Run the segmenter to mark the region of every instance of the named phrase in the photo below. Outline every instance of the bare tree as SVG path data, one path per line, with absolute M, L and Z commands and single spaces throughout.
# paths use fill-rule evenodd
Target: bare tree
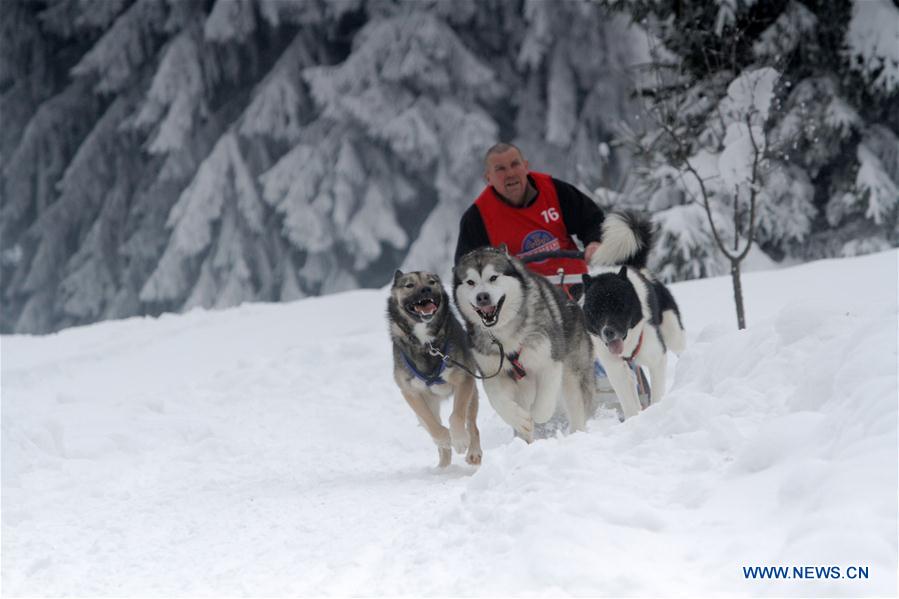
M 645 102 L 649 130 L 638 135 L 627 136 L 637 155 L 651 159 L 662 155 L 678 174 L 681 188 L 689 201 L 698 203 L 703 207 L 716 248 L 730 264 L 738 328 L 747 328 L 741 276 L 741 264 L 750 252 L 756 237 L 757 211 L 762 196 L 762 179 L 768 166 L 768 117 L 773 87 L 779 73 L 769 67 L 748 71 L 731 80 L 723 94 L 721 77 L 716 78 L 709 57 L 705 56 L 709 69 L 709 79 L 697 80 L 686 73 L 681 63 L 662 58 L 658 46 L 650 43 L 652 62 L 643 68 L 652 76 L 653 84 L 640 90 Z M 732 202 L 730 227 L 722 225 L 723 203 Z M 723 71 L 732 77 L 740 70 L 733 55 L 730 69 Z M 721 65 L 720 52 L 714 62 Z

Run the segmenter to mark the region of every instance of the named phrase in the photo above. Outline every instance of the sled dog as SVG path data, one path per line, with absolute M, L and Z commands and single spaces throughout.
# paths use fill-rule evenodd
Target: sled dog
M 448 295 L 437 275 L 425 272 L 406 272 L 396 270 L 387 309 L 394 360 L 394 378 L 403 396 L 437 446 L 439 457 L 439 468 L 450 465 L 453 448 L 458 453 L 466 453 L 466 463 L 480 465 L 482 453 L 477 425 L 478 396 L 474 378 L 459 365 L 473 372 L 475 367 L 462 326 L 451 312 Z M 453 408 L 449 420 L 449 430 L 441 423 L 440 402 L 447 398 L 453 395 Z
M 685 335 L 678 306 L 669 290 L 645 268 L 653 240 L 653 231 L 649 220 L 631 212 L 609 213 L 603 224 L 603 242 L 591 261 L 590 274 L 582 276 L 584 287 L 581 303 L 596 355 L 606 372 L 618 398 L 626 419 L 640 412 L 640 403 L 635 389 L 636 383 L 631 365 L 646 366 L 650 375 L 652 404 L 660 401 L 665 391 L 667 359 L 667 349 L 679 354 L 685 348 Z
M 535 424 L 546 423 L 555 413 L 560 397 L 564 396 L 570 431 L 585 430 L 586 408 L 592 400 L 595 383 L 591 341 L 586 331 L 582 311 L 578 305 L 568 300 L 562 291 L 543 277 L 533 273 L 517 258 L 510 256 L 504 245 L 500 249 L 483 248 L 472 251 L 461 258 L 454 269 L 453 297 L 465 321 L 475 359 L 484 379 L 483 383 L 489 402 L 500 416 L 526 441 L 533 441 Z M 499 371 L 502 362 L 502 371 L 496 376 L 490 376 Z

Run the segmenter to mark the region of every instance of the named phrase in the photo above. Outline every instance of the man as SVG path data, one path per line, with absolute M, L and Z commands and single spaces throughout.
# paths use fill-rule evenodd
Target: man
M 576 236 L 585 246 L 585 259 L 555 258 L 528 264 L 529 268 L 559 284 L 558 270 L 563 269 L 566 280 L 573 283 L 580 280 L 580 275 L 587 272 L 586 264 L 599 246 L 604 215 L 596 204 L 573 186 L 544 174 L 528 171 L 528 164 L 517 147 L 506 143 L 498 143 L 488 150 L 485 159 L 485 178 L 488 185 L 462 217 L 455 255 L 456 262 L 464 254 L 480 247 L 506 244 L 511 253 L 521 258 L 540 253 L 557 250 L 577 250 L 571 235 Z

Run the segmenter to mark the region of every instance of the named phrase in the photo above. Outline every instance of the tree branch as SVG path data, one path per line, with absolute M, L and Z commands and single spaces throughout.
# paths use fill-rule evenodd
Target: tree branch
M 699 185 L 703 203 L 712 231 L 714 239 L 719 248 L 729 260 L 734 260 L 736 257 L 729 252 L 717 229 L 710 209 L 709 194 L 703 179 L 696 170 L 689 160 L 689 154 L 679 137 L 672 130 L 668 123 L 662 122 L 658 124 L 671 138 L 677 146 L 678 150 L 678 158 L 688 172 L 695 178 Z
M 759 147 L 753 133 L 751 125 L 751 113 L 747 113 L 746 118 L 747 127 L 749 134 L 750 140 L 753 147 L 753 159 L 752 172 L 750 184 L 750 222 L 746 248 L 738 255 L 737 260 L 742 261 L 748 255 L 755 233 L 756 210 L 758 186 L 758 179 L 759 175 L 758 170 L 762 152 Z M 765 146 L 767 149 L 767 142 Z

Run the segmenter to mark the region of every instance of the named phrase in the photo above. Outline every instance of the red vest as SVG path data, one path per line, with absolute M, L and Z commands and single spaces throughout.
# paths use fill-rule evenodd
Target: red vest
M 567 231 L 562 216 L 558 198 L 551 176 L 530 171 L 538 193 L 536 199 L 530 206 L 522 208 L 512 206 L 500 199 L 492 186 L 488 185 L 475 202 L 483 220 L 491 245 L 497 247 L 502 243 L 506 243 L 510 253 L 520 258 L 539 253 L 558 250 L 579 250 Z M 555 258 L 527 264 L 528 268 L 537 273 L 551 278 L 557 283 L 555 276 L 561 267 L 564 271 L 567 283 L 576 282 L 569 277 L 579 280 L 579 275 L 588 272 L 584 259 Z

